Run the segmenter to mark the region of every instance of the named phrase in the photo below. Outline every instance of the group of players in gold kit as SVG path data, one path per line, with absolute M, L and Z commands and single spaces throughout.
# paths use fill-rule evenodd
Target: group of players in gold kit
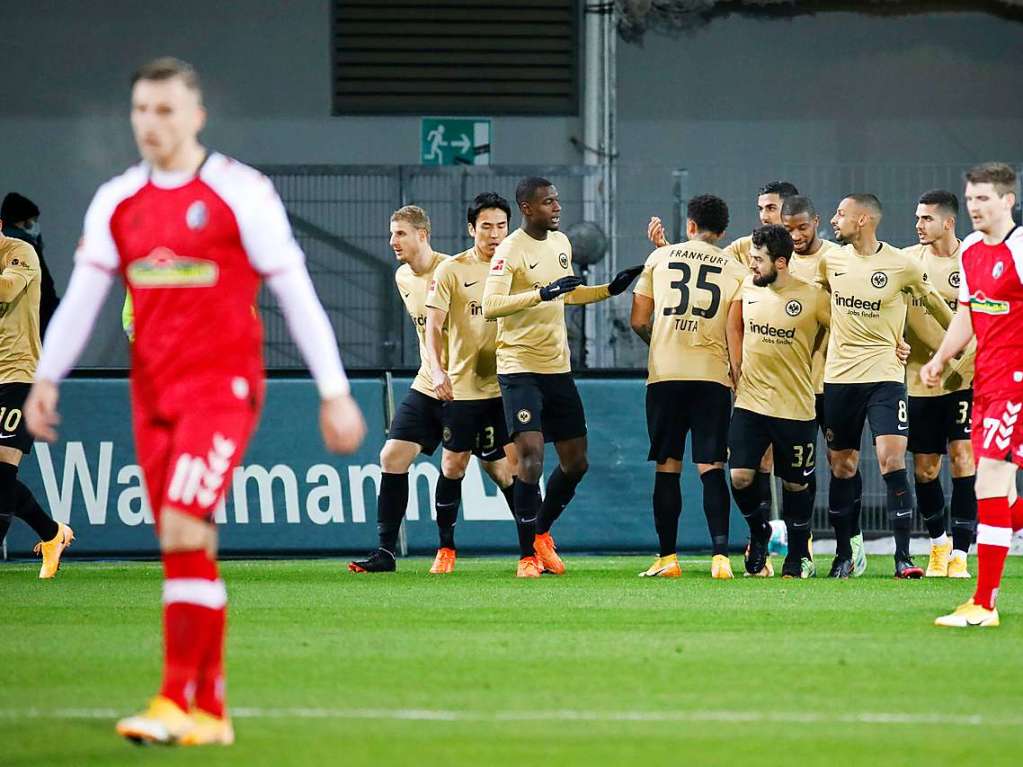
M 637 277 L 630 326 L 649 347 L 646 405 L 654 479 L 653 512 L 660 549 L 645 577 L 678 577 L 676 542 L 682 504 L 680 476 L 686 436 L 703 486 L 703 504 L 713 548 L 711 577 L 729 580 L 729 492 L 751 528 L 744 560 L 746 575 L 772 577 L 770 507 L 772 473 L 783 483 L 781 509 L 790 542 L 781 575 L 806 579 L 816 574 L 811 538 L 818 428 L 825 433 L 830 470 L 829 515 L 837 541 L 830 577 L 860 576 L 867 565 L 859 518 L 863 485 L 858 468 L 862 427 L 870 424 L 896 542 L 895 577 L 924 577 L 910 557 L 909 539 L 915 511 L 921 512 L 932 541 L 926 576 L 970 577 L 966 556 L 977 524 L 970 431 L 973 347 L 969 347 L 947 367 L 939 387 L 924 386 L 919 372 L 938 348 L 956 308 L 959 282 L 956 195 L 938 190 L 923 194 L 916 209 L 918 245 L 901 250 L 876 239 L 882 204 L 870 193 L 842 198 L 831 222 L 839 244 L 819 238 L 820 218 L 812 201 L 787 182 L 771 182 L 758 190 L 759 229 L 721 249 L 718 245 L 730 221 L 726 202 L 710 194 L 688 202 L 685 243 L 668 244 L 661 221 L 652 217 L 647 233 L 656 248 L 643 265 L 620 271 L 608 285 L 586 286 L 573 272 L 571 244 L 561 231 L 558 189 L 545 178 L 525 178 L 515 192 L 523 226 L 511 233 L 512 206 L 495 193 L 479 195 L 468 210 L 467 227 L 474 246 L 450 258 L 432 251 L 428 213 L 413 205 L 400 208 L 391 217 L 391 245 L 398 259 L 397 288 L 419 335 L 421 368 L 395 415 L 381 457 L 378 551 L 348 566 L 354 572 L 394 571 L 396 541 L 408 498 L 408 470 L 417 455 L 444 446 L 435 499 L 440 545 L 430 573 L 452 572 L 456 559 L 454 528 L 461 498 L 460 483 L 473 453 L 502 490 L 518 526 L 520 578 L 566 570 L 549 532 L 587 470 L 586 422 L 571 372 L 563 305 L 593 303 L 623 293 Z M 951 537 L 946 529 L 945 500 L 937 475 L 948 451 L 953 481 Z M 542 499 L 539 491 L 544 442 L 553 442 L 559 459 Z M 906 466 L 907 447 L 913 454 L 917 507 Z

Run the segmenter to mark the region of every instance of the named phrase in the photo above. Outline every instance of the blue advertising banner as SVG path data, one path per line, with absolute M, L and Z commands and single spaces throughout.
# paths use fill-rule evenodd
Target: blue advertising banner
M 241 465 L 234 471 L 227 499 L 216 511 L 223 554 L 295 555 L 359 552 L 376 546 L 376 497 L 380 479 L 379 452 L 385 438 L 385 385 L 382 378 L 353 380 L 353 389 L 370 429 L 363 447 L 354 456 L 335 456 L 325 452 L 319 435 L 317 391 L 311 380 L 275 379 L 268 381 L 266 404 L 258 430 Z M 133 446 L 126 379 L 71 379 L 62 386 L 61 441 L 54 445 L 38 443 L 22 463 L 20 476 L 54 518 L 69 523 L 77 533 L 72 555 L 149 556 L 157 553 L 152 517 Z M 580 379 L 578 383 L 588 417 L 590 470 L 555 531 L 560 548 L 571 551 L 647 551 L 655 548 L 651 503 L 653 466 L 648 463 L 642 379 Z M 463 502 L 456 538 L 461 551 L 515 551 L 516 531 L 502 494 L 473 458 L 463 484 Z M 413 464 L 406 529 L 410 552 L 430 552 L 437 546 L 433 495 L 439 473 L 440 448 L 433 457 L 422 456 Z M 683 475 L 684 509 L 679 542 L 682 548 L 708 548 L 709 541 L 702 509 L 702 490 L 694 469 L 689 465 Z M 16 520 L 6 540 L 10 556 L 29 556 L 35 541 L 29 529 Z M 732 508 L 733 541 L 745 541 L 745 524 Z M 396 379 L 392 390 L 397 402 L 407 393 L 410 379 Z M 552 446 L 548 446 L 544 473 L 548 476 L 558 462 Z

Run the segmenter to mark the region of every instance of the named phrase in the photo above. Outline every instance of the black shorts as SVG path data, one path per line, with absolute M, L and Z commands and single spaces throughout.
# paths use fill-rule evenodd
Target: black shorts
M 24 403 L 31 387 L 30 383 L 8 383 L 0 385 L 0 446 L 16 448 L 24 454 L 30 453 L 34 442 L 33 438 L 25 426 L 23 410 Z
M 706 381 L 664 381 L 648 384 L 646 394 L 646 411 L 650 446 L 648 460 L 663 464 L 667 459 L 682 460 L 686 437 L 692 431 L 692 461 L 707 464 L 726 461 L 729 424 L 731 412 L 731 390 L 722 384 Z
M 773 447 L 774 474 L 789 483 L 800 485 L 806 484 L 815 472 L 816 447 L 818 426 L 816 420 L 803 421 L 773 417 L 740 408 L 733 411 L 729 432 L 729 463 L 732 469 L 758 469 L 765 451 L 769 445 Z
M 903 383 L 887 381 L 861 384 L 825 383 L 824 398 L 825 435 L 829 449 L 834 450 L 860 449 L 864 425 L 868 421 L 875 441 L 878 436 L 895 435 L 908 437 L 909 423 L 906 388 Z
M 388 439 L 402 440 L 419 444 L 423 453 L 427 455 L 432 455 L 441 441 L 443 428 L 442 419 L 442 401 L 412 389 L 401 402 L 391 422 L 388 434 Z
M 815 412 L 816 422 L 821 432 L 825 432 L 826 428 L 824 414 L 824 397 L 823 393 L 815 394 Z
M 972 399 L 972 388 L 935 397 L 909 397 L 909 416 L 911 427 L 909 434 L 908 450 L 913 453 L 928 454 L 946 454 L 949 441 L 971 440 Z
M 442 418 L 443 423 L 442 438 L 443 447 L 450 451 L 460 453 L 470 451 L 483 461 L 491 462 L 505 457 L 504 446 L 510 442 L 501 397 L 482 400 L 443 401 Z
M 545 442 L 557 442 L 586 436 L 587 430 L 583 405 L 571 373 L 549 374 L 525 373 L 498 374 L 507 426 L 510 436 L 523 431 L 542 431 Z

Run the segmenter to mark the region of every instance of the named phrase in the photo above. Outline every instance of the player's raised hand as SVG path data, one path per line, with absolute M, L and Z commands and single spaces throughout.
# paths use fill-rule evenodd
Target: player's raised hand
M 354 453 L 360 446 L 366 434 L 366 426 L 361 411 L 355 401 L 349 394 L 321 401 L 320 416 L 320 426 L 325 445 L 330 452 L 344 454 Z
M 570 292 L 584 283 L 579 276 L 569 275 L 561 278 L 539 289 L 541 301 L 548 301 L 554 300 L 563 295 Z
M 902 365 L 906 366 L 911 352 L 911 347 L 905 340 L 900 339 L 896 348 L 896 355 Z
M 669 244 L 665 235 L 664 225 L 659 217 L 653 216 L 650 220 L 647 233 L 648 239 L 657 247 L 663 247 Z
M 24 405 L 24 414 L 27 428 L 32 435 L 47 442 L 56 442 L 58 435 L 55 427 L 60 423 L 60 417 L 57 409 L 59 397 L 59 391 L 57 385 L 50 381 L 42 380 L 34 382 Z
M 432 382 L 437 398 L 443 401 L 454 401 L 452 384 L 446 371 L 442 369 L 437 369 L 432 371 Z
M 608 285 L 609 293 L 613 296 L 618 295 L 625 291 L 639 275 L 643 271 L 643 266 L 639 265 L 625 269 L 617 273 Z
M 942 373 L 944 366 L 945 365 L 933 357 L 929 362 L 922 366 L 920 372 L 920 380 L 927 386 L 931 388 L 938 386 L 940 382 Z

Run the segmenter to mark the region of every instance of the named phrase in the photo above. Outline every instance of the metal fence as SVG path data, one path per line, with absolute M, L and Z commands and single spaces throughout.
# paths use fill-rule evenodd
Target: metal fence
M 885 206 L 880 238 L 900 247 L 915 242 L 915 207 L 920 193 L 938 187 L 960 193 L 966 164 L 898 165 L 784 163 L 742 166 L 684 161 L 657 164 L 619 164 L 615 169 L 614 183 L 609 185 L 599 168 L 584 166 L 473 166 L 451 167 L 397 166 L 276 166 L 263 168 L 277 186 L 307 257 L 313 279 L 335 327 L 347 366 L 354 368 L 414 368 L 419 364 L 415 332 L 406 320 L 393 284 L 394 258 L 388 246 L 390 213 L 405 203 L 419 204 L 431 214 L 434 247 L 441 252 L 456 253 L 470 246 L 464 212 L 475 194 L 493 190 L 513 201 L 516 182 L 525 175 L 547 176 L 560 188 L 563 230 L 584 219 L 600 223 L 611 240 L 610 254 L 589 276 L 592 283 L 605 280 L 613 269 L 643 262 L 652 248 L 645 235 L 650 215 L 661 216 L 672 241 L 683 239 L 686 199 L 695 194 L 714 193 L 729 204 L 731 219 L 726 241 L 745 234 L 757 226 L 756 190 L 769 180 L 789 180 L 814 200 L 821 217 L 821 236 L 831 238 L 829 220 L 842 197 L 853 192 L 872 192 Z M 645 369 L 647 349 L 628 328 L 629 301 L 620 299 L 590 307 L 584 320 L 579 308 L 569 307 L 569 330 L 574 367 Z M 885 491 L 870 438 L 864 438 L 861 469 L 864 478 L 863 525 L 868 535 L 886 532 Z M 303 367 L 273 300 L 263 296 L 260 303 L 266 326 L 266 356 L 268 368 Z M 819 467 L 815 528 L 826 535 L 829 474 L 824 466 Z M 948 494 L 950 481 L 945 471 L 941 478 Z M 961 237 L 969 228 L 961 222 Z
M 582 220 L 599 220 L 608 203 L 599 181 L 600 168 L 584 166 L 493 166 L 485 167 L 367 166 L 270 166 L 261 169 L 273 180 L 288 211 L 297 238 L 305 253 L 314 283 L 335 328 L 347 367 L 353 368 L 413 368 L 419 365 L 416 333 L 406 319 L 392 279 L 396 263 L 388 244 L 390 214 L 404 204 L 417 204 L 428 211 L 433 225 L 432 247 L 451 255 L 472 246 L 466 230 L 466 209 L 478 193 L 494 191 L 513 201 L 517 181 L 528 175 L 544 176 L 558 186 L 563 207 L 562 229 Z M 259 301 L 266 332 L 265 355 L 268 368 L 299 368 L 304 366 L 288 335 L 286 324 L 271 296 L 263 295 Z M 600 309 L 588 311 L 589 354 L 584 354 L 582 312 L 571 306 L 567 315 L 574 359 L 604 366 L 613 366 L 597 348 L 606 322 Z M 591 269 L 590 281 L 605 281 L 608 267 L 606 262 Z

